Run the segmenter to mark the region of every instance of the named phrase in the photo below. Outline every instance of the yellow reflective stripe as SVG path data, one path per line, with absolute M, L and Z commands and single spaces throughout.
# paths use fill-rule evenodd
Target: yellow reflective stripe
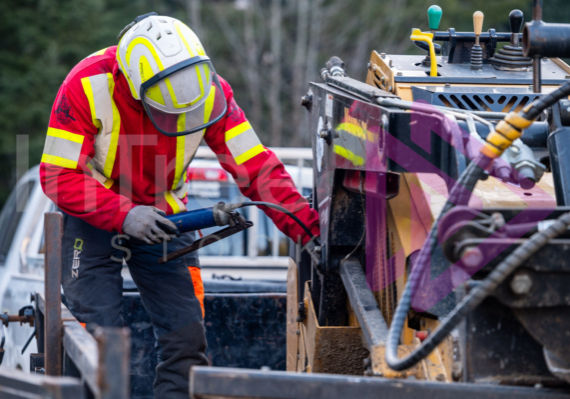
M 81 154 L 82 145 L 84 140 L 84 136 L 74 133 L 59 129 L 48 127 L 46 139 L 44 147 L 43 154 L 46 158 L 48 163 L 60 166 L 69 167 L 75 169 Z
M 83 144 L 84 138 L 84 136 L 79 134 L 69 132 L 64 130 L 48 127 L 47 135 L 49 136 L 56 137 L 71 141 L 76 143 Z
M 186 171 L 189 164 L 198 147 L 200 140 L 204 133 L 204 129 L 202 132 L 198 132 L 188 136 L 181 136 L 177 137 L 176 152 L 176 162 L 174 178 L 172 186 L 172 190 L 183 188 L 183 183 L 186 182 Z M 203 106 L 204 116 L 204 124 L 209 121 L 213 109 L 216 93 L 216 88 L 213 86 L 209 95 Z M 183 113 L 178 116 L 177 123 L 177 131 L 180 132 L 186 130 L 187 113 Z M 184 198 L 186 193 L 183 194 L 180 198 Z
M 250 129 L 252 129 L 251 124 L 247 121 L 241 124 L 236 126 L 229 130 L 225 132 L 225 140 L 226 142 L 237 136 Z
M 187 50 L 190 55 L 190 57 L 194 57 L 195 55 L 188 43 L 186 39 L 184 34 L 182 33 L 180 28 L 179 23 L 175 22 L 175 28 L 178 34 L 181 39 Z
M 176 139 L 176 159 L 175 172 L 172 186 L 172 190 L 175 190 L 177 188 L 181 178 L 184 171 L 185 151 L 185 146 L 186 136 L 177 136 Z M 186 113 L 178 115 L 177 124 L 177 132 L 181 132 L 186 130 Z
M 262 144 L 259 144 L 240 155 L 234 158 L 237 165 L 240 165 L 254 157 L 259 154 L 265 151 L 265 149 Z
M 178 136 L 176 139 L 177 142 L 176 147 L 176 160 L 175 173 L 172 188 L 173 191 L 178 187 L 179 183 L 184 172 L 185 144 L 185 136 Z
M 121 119 L 118 109 L 113 98 L 114 90 L 115 86 L 112 73 L 107 73 L 108 81 L 108 88 L 111 99 L 113 118 L 111 140 L 108 153 L 106 159 L 104 168 L 103 173 L 105 177 L 110 178 L 115 161 L 118 144 L 119 135 L 120 131 Z
M 351 151 L 345 148 L 338 145 L 334 145 L 333 150 L 333 152 L 342 157 L 346 159 L 351 161 L 355 166 L 360 166 L 364 165 L 364 159 L 361 157 L 355 154 Z
M 93 53 L 86 58 L 88 58 L 96 56 L 99 56 L 104 54 L 108 48 L 109 47 L 105 48 Z
M 89 103 L 92 121 L 94 125 L 98 130 L 98 134 L 95 138 L 95 154 L 92 163 L 106 178 L 110 178 L 116 157 L 118 143 L 120 130 L 121 118 L 117 107 L 113 98 L 115 84 L 111 73 L 95 75 L 81 79 L 83 88 Z
M 206 55 L 205 51 L 196 35 L 188 27 L 184 25 L 179 22 L 175 22 L 175 28 L 180 37 L 189 53 L 192 58 L 196 55 L 200 55 L 204 56 Z M 198 54 L 194 54 L 186 39 L 187 35 L 192 39 L 193 43 Z M 181 27 L 185 28 L 188 30 L 187 34 L 184 34 L 181 29 Z
M 209 95 L 207 99 L 206 98 L 204 113 L 204 123 L 208 123 L 210 119 L 214 104 L 216 93 L 216 86 L 212 85 L 212 87 Z
M 163 193 L 167 202 L 173 210 L 173 213 L 179 213 L 185 211 L 186 211 L 186 209 L 184 205 L 178 198 L 173 195 L 171 191 L 168 191 Z
M 114 183 L 114 180 L 112 179 L 106 179 L 106 180 L 103 184 L 105 188 L 109 189 Z
M 93 124 L 97 127 L 100 133 L 102 125 L 100 121 L 96 118 L 95 103 L 94 97 L 93 90 L 89 77 L 81 79 L 82 84 L 83 88 L 88 100 Z
M 134 47 L 138 44 L 145 46 L 149 50 L 161 71 L 164 70 L 164 67 L 161 60 L 154 47 L 151 41 L 144 37 L 140 36 L 131 41 L 128 47 L 125 54 L 125 58 L 129 67 L 131 63 L 131 59 L 130 55 Z
M 139 93 L 137 93 L 134 87 L 134 85 L 132 81 L 128 75 L 126 71 L 127 71 L 122 62 L 122 60 L 120 56 L 119 55 L 119 50 L 121 47 L 121 43 L 125 36 L 124 34 L 117 47 L 117 54 L 116 58 L 119 62 L 120 68 L 124 73 L 124 75 L 128 83 L 131 93 L 135 99 L 140 100 Z
M 50 164 L 70 169 L 76 169 L 77 167 L 78 162 L 64 158 L 52 155 L 47 154 L 43 154 L 42 157 L 41 162 L 43 163 Z
M 360 126 L 350 123 L 342 123 L 337 126 L 336 130 L 339 131 L 341 130 L 346 132 L 363 140 L 366 140 L 366 133 L 364 129 Z

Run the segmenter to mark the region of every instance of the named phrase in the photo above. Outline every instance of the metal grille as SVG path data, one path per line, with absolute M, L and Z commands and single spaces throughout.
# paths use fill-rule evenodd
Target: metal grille
M 528 89 L 510 88 L 483 88 L 479 87 L 467 88 L 454 87 L 442 89 L 441 87 L 413 87 L 413 92 L 414 100 L 424 100 L 434 105 L 443 106 L 451 108 L 478 111 L 503 112 L 518 111 L 541 95 L 530 92 Z

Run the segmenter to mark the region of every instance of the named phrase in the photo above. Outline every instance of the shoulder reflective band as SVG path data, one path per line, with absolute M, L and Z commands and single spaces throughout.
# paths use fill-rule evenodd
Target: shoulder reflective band
M 111 175 L 116 157 L 121 121 L 120 115 L 113 99 L 114 87 L 114 81 L 111 73 L 107 73 L 84 78 L 81 81 L 86 95 L 89 102 L 93 124 L 100 130 L 95 140 L 95 156 L 93 159 L 94 166 L 99 171 L 107 178 L 111 178 Z
M 247 121 L 225 132 L 225 141 L 237 165 L 240 165 L 256 156 L 257 155 L 265 151 L 265 149 L 258 138 L 255 132 L 248 121 Z
M 84 140 L 84 136 L 59 129 L 53 128 L 48 128 L 46 140 L 41 162 L 58 166 L 70 169 L 76 169 L 81 151 L 82 145 Z

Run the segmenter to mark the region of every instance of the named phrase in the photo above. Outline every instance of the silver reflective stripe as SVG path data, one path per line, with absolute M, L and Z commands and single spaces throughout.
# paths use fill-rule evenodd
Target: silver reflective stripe
M 95 138 L 95 155 L 93 159 L 93 166 L 106 177 L 110 177 L 116 152 L 116 144 L 117 138 L 112 135 L 118 135 L 118 131 L 113 131 L 118 129 L 117 121 L 114 118 L 112 94 L 110 84 L 113 78 L 108 76 L 111 74 L 100 74 L 81 79 L 83 80 L 88 79 L 91 93 L 88 89 L 85 90 L 91 107 L 93 120 L 99 122 L 100 130 L 98 134 Z M 107 159 L 110 154 L 113 158 L 108 161 Z M 84 82 L 84 88 L 86 87 Z
M 185 197 L 183 196 L 186 196 L 188 188 L 189 185 L 181 179 L 182 184 L 179 184 L 179 188 L 178 186 L 177 189 L 173 191 L 173 194 L 177 197 L 181 199 Z
M 43 153 L 49 155 L 67 159 L 77 163 L 81 153 L 82 143 L 74 142 L 60 137 L 56 137 L 49 135 L 46 138 L 45 146 Z
M 230 139 L 226 143 L 234 159 L 238 159 L 242 155 L 243 155 L 248 151 L 262 144 L 261 143 L 254 130 L 251 128 L 242 133 Z
M 204 136 L 205 130 L 185 136 L 184 163 L 185 167 L 184 168 L 185 172 L 188 167 L 198 149 L 203 136 Z

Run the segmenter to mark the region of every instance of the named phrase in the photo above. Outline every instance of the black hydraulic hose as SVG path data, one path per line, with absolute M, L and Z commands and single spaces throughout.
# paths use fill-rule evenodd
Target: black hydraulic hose
M 290 217 L 300 226 L 301 226 L 306 233 L 311 239 L 315 239 L 314 235 L 306 225 L 295 215 L 284 207 L 269 202 L 259 201 L 252 201 L 246 202 L 241 203 L 239 207 L 256 206 L 265 206 L 277 210 L 286 214 Z
M 500 284 L 525 261 L 553 238 L 563 233 L 570 225 L 570 213 L 565 214 L 544 231 L 535 233 L 504 260 L 443 319 L 439 327 L 423 342 L 421 346 L 404 358 L 398 358 L 398 344 L 411 303 L 412 297 L 419 285 L 424 268 L 429 265 L 432 251 L 437 245 L 437 225 L 442 216 L 455 206 L 468 203 L 472 190 L 486 167 L 484 158 L 490 163 L 490 158 L 480 156 L 466 169 L 450 192 L 450 196 L 437 220 L 433 225 L 427 238 L 414 265 L 391 324 L 386 347 L 386 360 L 389 367 L 397 371 L 403 371 L 413 366 L 432 352 L 464 317 L 475 308 Z M 523 110 L 519 115 L 528 120 L 534 120 L 546 109 L 561 99 L 570 95 L 570 81 L 550 94 L 542 97 Z
M 521 114 L 525 119 L 529 120 L 533 120 L 537 118 L 543 111 L 554 104 L 561 99 L 570 95 L 570 82 L 568 82 L 556 90 L 549 94 L 541 97 L 532 103 L 528 110 L 523 109 Z
M 397 307 L 390 328 L 386 348 L 386 360 L 390 368 L 400 371 L 411 367 L 430 353 L 433 349 L 425 349 L 427 341 L 419 348 L 403 359 L 398 359 L 397 350 L 402 330 L 411 305 L 412 296 L 420 284 L 424 268 L 429 266 L 432 251 L 437 245 L 438 238 L 437 229 L 438 223 L 442 216 L 457 205 L 466 205 L 477 182 L 483 175 L 485 167 L 492 161 L 484 156 L 480 156 L 467 167 L 451 190 L 449 197 L 438 218 L 432 226 L 427 239 L 422 248 L 410 274 L 409 278 Z M 436 331 L 440 330 L 441 326 Z
M 386 359 L 389 366 L 394 370 L 401 371 L 411 367 L 427 356 L 434 350 L 468 313 L 472 311 L 513 272 L 529 258 L 537 252 L 552 239 L 566 231 L 570 225 L 570 213 L 566 213 L 555 221 L 556 222 L 545 230 L 534 234 L 522 245 L 518 247 L 477 286 L 446 316 L 438 328 L 425 340 L 421 346 L 404 359 L 398 359 L 397 354 L 393 352 L 394 338 L 396 351 L 399 337 L 392 336 L 392 329 L 390 329 Z

